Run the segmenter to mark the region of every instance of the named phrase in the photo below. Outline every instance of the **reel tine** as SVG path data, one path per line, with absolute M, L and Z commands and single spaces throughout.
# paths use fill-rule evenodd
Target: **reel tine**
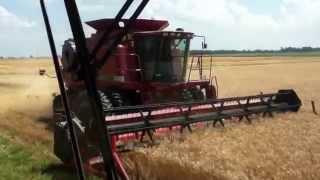
M 225 125 L 223 121 L 223 119 L 216 119 L 215 121 L 214 119 L 213 126 L 214 127 L 216 127 L 216 124 L 219 122 L 222 127 L 225 127 Z
M 139 133 L 137 132 L 135 132 L 135 137 L 138 141 L 139 137 Z
M 206 125 L 208 129 L 210 126 L 210 122 L 207 122 Z
M 274 116 L 272 112 L 269 112 L 270 117 L 273 118 Z
M 225 125 L 223 121 L 223 119 L 219 119 L 221 120 L 219 121 L 223 128 L 224 126 L 225 128 Z
M 263 117 L 266 117 L 268 114 L 268 117 L 273 118 L 274 116 L 272 112 L 268 111 L 267 111 L 263 113 Z
M 180 133 L 182 134 L 185 128 L 187 127 L 189 132 L 192 133 L 192 129 L 189 122 L 188 123 L 189 117 L 189 113 L 191 110 L 191 106 L 189 106 L 187 111 L 185 112 L 183 111 L 183 107 L 179 106 L 181 107 L 178 107 L 181 114 L 183 114 L 185 118 L 184 121 L 181 126 Z
M 143 118 L 144 123 L 147 127 L 150 126 L 150 123 L 148 118 L 151 116 L 151 110 L 149 110 L 147 116 L 144 115 L 142 110 L 139 111 L 141 112 L 139 112 L 141 116 L 142 120 Z M 143 142 L 143 139 L 146 133 L 147 133 L 148 136 L 151 141 L 153 142 L 153 136 L 151 131 L 149 130 L 151 129 L 147 129 L 147 130 L 142 131 L 142 134 L 140 138 L 140 142 Z M 153 129 L 152 131 L 154 131 Z
M 266 117 L 266 113 L 268 112 L 263 112 L 262 117 L 265 118 Z
M 189 123 L 187 126 L 187 127 L 190 133 L 194 132 L 193 131 Z
M 250 115 L 247 115 L 245 116 L 249 124 L 252 124 L 252 119 L 248 116 Z
M 184 130 L 185 127 L 182 125 L 181 124 L 180 133 L 182 134 Z
M 143 139 L 145 135 L 146 131 L 144 131 L 146 130 L 142 131 L 142 133 L 140 137 L 140 142 L 143 142 Z
M 245 116 L 240 116 L 239 118 L 239 122 L 243 122 L 242 121 L 244 117 Z
M 188 130 L 191 134 L 193 131 L 189 123 L 188 125 L 182 125 L 180 129 L 180 133 L 182 134 L 183 133 L 185 128 L 187 127 Z
M 272 105 L 271 106 L 272 101 L 272 98 L 274 97 L 271 96 L 270 98 L 269 96 L 267 100 L 264 100 L 262 97 L 260 98 L 261 102 L 267 106 L 267 110 L 264 112 L 263 112 L 262 116 L 265 117 L 268 115 L 268 116 L 272 118 L 274 117 L 272 113 L 272 109 L 271 111 Z
M 214 120 L 212 126 L 215 127 L 216 127 L 217 121 L 219 120 Z
M 146 132 L 148 136 L 152 143 L 154 142 L 153 137 L 153 133 L 149 130 L 146 130 L 142 131 L 142 133 L 140 137 L 140 142 L 142 143 L 146 134 Z
M 154 143 L 153 137 L 153 133 L 149 130 L 147 130 L 147 134 L 152 143 Z

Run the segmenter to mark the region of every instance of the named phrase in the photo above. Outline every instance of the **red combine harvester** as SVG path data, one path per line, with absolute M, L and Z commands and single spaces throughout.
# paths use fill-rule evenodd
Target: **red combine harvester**
M 190 41 L 193 37 L 193 33 L 180 31 L 162 31 L 170 24 L 166 21 L 137 19 L 128 30 L 130 33 L 125 36 L 108 60 L 97 73 L 97 86 L 100 91 L 108 97 L 113 107 L 142 105 L 178 101 L 183 102 L 193 100 L 216 99 L 216 94 L 215 88 L 211 83 L 210 78 L 207 80 L 186 81 L 188 64 Z M 84 89 L 84 83 L 81 79 L 82 74 L 79 68 L 80 64 L 77 59 L 75 45 L 73 40 L 67 40 L 64 45 L 61 59 L 66 85 L 71 90 L 79 91 Z M 103 19 L 86 23 L 98 32 L 87 39 L 87 46 L 90 52 L 94 48 L 105 30 L 109 28 L 114 23 L 115 19 Z M 117 33 L 118 29 L 114 29 L 114 31 L 105 42 L 105 44 L 96 56 L 98 59 L 102 57 L 104 51 L 108 48 L 108 44 Z M 122 20 L 125 25 L 129 20 Z
M 128 0 L 114 19 L 105 19 L 88 22 L 86 23 L 97 31 L 89 38 L 85 38 L 78 10 L 74 0 L 64 0 L 74 38 L 66 40 L 63 46 L 62 57 L 59 61 L 55 48 L 52 33 L 43 0 L 41 0 L 43 13 L 61 92 L 61 95 L 55 97 L 53 104 L 54 118 L 56 124 L 54 132 L 54 151 L 57 157 L 61 159 L 66 165 L 77 165 L 80 179 L 84 178 L 83 169 L 91 173 L 112 179 L 125 179 L 129 178 L 122 164 L 117 147 L 121 143 L 138 140 L 142 141 L 146 134 L 152 142 L 155 136 L 160 136 L 174 130 L 190 130 L 211 122 L 215 126 L 218 122 L 224 127 L 224 120 L 233 118 L 246 119 L 251 122 L 250 115 L 259 114 L 272 117 L 274 112 L 297 112 L 301 106 L 301 102 L 294 90 L 280 90 L 276 93 L 270 94 L 262 94 L 243 97 L 217 98 L 217 91 L 212 79 L 212 64 L 206 78 L 203 74 L 203 56 L 198 57 L 199 80 L 190 80 L 193 62 L 190 67 L 189 55 L 190 41 L 196 36 L 192 33 L 177 29 L 177 31 L 164 31 L 170 23 L 160 20 L 136 19 L 147 4 L 148 0 L 143 0 L 131 17 L 127 19 L 122 18 L 134 0 Z M 206 47 L 205 42 L 202 47 Z

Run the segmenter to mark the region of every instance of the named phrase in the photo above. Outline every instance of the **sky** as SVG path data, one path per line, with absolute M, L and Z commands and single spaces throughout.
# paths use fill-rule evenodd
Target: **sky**
M 282 47 L 294 46 L 298 47 L 305 46 L 309 46 L 320 47 L 320 38 L 318 38 L 320 30 L 320 0 L 151 0 L 140 17 L 140 18 L 169 20 L 170 24 L 169 30 L 173 30 L 179 27 L 183 28 L 187 31 L 200 35 L 205 35 L 207 38 L 209 49 L 235 49 L 239 50 L 256 49 L 278 49 Z M 0 0 L 0 56 L 49 56 L 50 54 L 47 38 L 39 4 L 39 0 Z M 103 18 L 113 18 L 124 2 L 124 0 L 76 0 L 80 11 L 82 22 Z M 67 18 L 63 0 L 46 0 L 52 26 L 58 51 L 60 51 L 64 40 L 71 37 L 70 27 Z M 197 41 L 193 41 L 192 49 L 199 49 L 201 44 Z M 93 32 L 88 26 L 84 26 L 88 36 Z

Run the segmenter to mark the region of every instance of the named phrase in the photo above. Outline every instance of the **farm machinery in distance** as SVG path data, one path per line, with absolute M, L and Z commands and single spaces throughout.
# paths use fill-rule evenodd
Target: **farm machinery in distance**
M 273 112 L 297 112 L 301 106 L 301 102 L 294 90 L 281 90 L 272 94 L 263 94 L 241 97 L 217 98 L 217 88 L 213 76 L 211 64 L 206 78 L 203 74 L 203 67 L 202 56 L 197 57 L 197 69 L 200 75 L 196 81 L 190 79 L 193 69 L 193 59 L 189 68 L 190 41 L 196 36 L 192 33 L 179 28 L 175 31 L 166 31 L 165 28 L 170 24 L 166 21 L 158 20 L 137 19 L 139 15 L 147 4 L 148 0 L 142 0 L 130 18 L 122 19 L 134 0 L 127 0 L 117 15 L 114 19 L 102 19 L 86 23 L 97 31 L 89 38 L 85 38 L 78 10 L 74 0 L 65 0 L 65 4 L 73 34 L 73 39 L 66 40 L 62 49 L 62 59 L 58 58 L 54 43 L 50 25 L 43 0 L 40 0 L 61 92 L 53 101 L 53 106 L 55 126 L 54 135 L 54 152 L 65 164 L 76 165 L 80 174 L 85 170 L 94 174 L 114 179 L 128 179 L 128 176 L 122 164 L 121 159 L 117 151 L 117 143 L 137 139 L 141 141 L 147 135 L 152 142 L 155 136 L 161 135 L 173 130 L 184 131 L 185 129 L 191 132 L 195 126 L 210 122 L 214 125 L 218 123 L 224 126 L 225 119 L 238 117 L 240 121 L 246 119 L 251 123 L 251 114 L 261 114 L 265 116 L 273 116 Z M 205 42 L 202 47 L 206 47 Z

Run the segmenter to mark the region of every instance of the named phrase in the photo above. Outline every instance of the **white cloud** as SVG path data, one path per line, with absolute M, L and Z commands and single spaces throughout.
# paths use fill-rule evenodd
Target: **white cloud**
M 34 28 L 37 27 L 35 22 L 27 20 L 24 18 L 18 16 L 1 6 L 0 7 L 0 56 L 13 56 L 28 55 L 33 47 L 29 45 L 36 46 L 38 45 L 34 43 L 35 39 L 39 37 L 38 30 Z
M 29 28 L 35 25 L 35 22 L 29 21 L 21 18 L 10 12 L 5 8 L 1 6 L 0 7 L 0 27 L 1 27 L 0 31 L 3 30 L 7 29 L 8 30 L 12 30 L 12 28 Z
M 88 13 L 97 14 L 95 15 L 101 14 L 99 15 L 105 14 L 111 11 L 114 12 L 117 8 L 121 7 L 119 5 L 124 3 L 124 1 L 122 0 L 121 1 L 117 0 L 107 0 L 109 1 L 103 0 L 93 0 L 95 1 L 89 0 L 77 0 L 77 4 L 79 9 L 82 13 Z
M 152 0 L 143 17 L 165 18 L 170 20 L 173 28 L 180 26 L 186 26 L 184 29 L 207 35 L 212 48 L 220 48 L 253 49 L 258 48 L 269 49 L 278 48 L 282 46 L 301 46 L 305 45 L 320 46 L 320 39 L 317 37 L 320 29 L 320 0 L 282 0 L 279 4 L 281 11 L 276 14 L 258 14 L 250 11 L 247 5 L 241 0 L 177 0 L 173 1 L 169 0 Z
M 165 19 L 169 20 L 171 24 L 170 30 L 178 27 L 182 27 L 186 30 L 199 34 L 205 34 L 208 38 L 210 48 L 219 49 L 254 49 L 258 48 L 265 49 L 272 49 L 279 48 L 283 46 L 320 46 L 320 38 L 317 38 L 320 27 L 320 0 L 280 0 L 276 9 L 281 9 L 276 14 L 268 13 L 260 14 L 251 11 L 248 7 L 248 1 L 240 0 L 173 0 L 151 0 L 144 11 L 142 17 L 146 18 Z M 77 0 L 83 19 L 84 20 L 109 17 L 113 18 L 125 0 Z
M 318 38 L 320 29 L 320 0 L 279 0 L 278 4 L 274 4 L 275 8 L 270 12 L 259 13 L 259 11 L 253 11 L 249 0 L 150 0 L 141 17 L 146 18 L 165 19 L 170 21 L 171 25 L 169 29 L 174 29 L 178 27 L 183 27 L 186 31 L 190 31 L 197 34 L 206 35 L 208 40 L 210 49 L 276 49 L 285 46 L 320 46 L 320 38 Z M 49 52 L 47 46 L 47 41 L 40 9 L 38 4 L 40 0 L 29 0 L 28 8 L 23 15 L 17 16 L 9 10 L 0 5 L 0 41 L 5 43 L 0 44 L 0 53 L 15 54 L 13 53 L 21 51 L 14 48 L 16 44 L 29 44 L 33 41 L 32 46 L 26 45 L 20 54 L 26 54 L 30 53 L 39 54 L 45 54 Z M 102 18 L 113 18 L 126 0 L 76 0 L 81 13 L 82 20 L 84 21 Z M 58 48 L 60 48 L 61 43 L 71 35 L 65 12 L 63 1 L 51 0 L 47 0 L 48 4 L 48 8 Z M 86 32 L 92 32 L 90 28 L 85 27 Z M 193 48 L 200 47 L 200 43 L 196 42 L 198 46 L 193 45 Z

